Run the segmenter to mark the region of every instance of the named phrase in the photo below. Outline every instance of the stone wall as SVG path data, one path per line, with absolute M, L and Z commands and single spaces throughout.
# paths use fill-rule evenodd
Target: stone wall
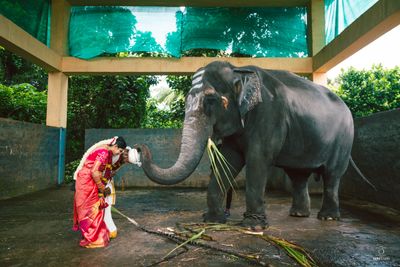
M 21 195 L 56 186 L 57 182 L 59 135 L 59 129 L 42 125 L 23 122 L 0 118 L 0 199 L 5 199 Z
M 355 171 L 353 167 L 349 166 L 344 178 L 342 179 L 340 193 L 342 197 L 356 198 L 392 207 L 400 210 L 400 109 L 390 111 L 377 113 L 366 117 L 355 119 L 355 138 L 353 146 L 352 155 L 354 161 L 361 171 L 376 187 L 377 191 L 371 188 Z

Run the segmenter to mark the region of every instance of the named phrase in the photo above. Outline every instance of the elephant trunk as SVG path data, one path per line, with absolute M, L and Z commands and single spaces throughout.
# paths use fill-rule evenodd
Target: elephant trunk
M 212 133 L 212 125 L 207 120 L 206 116 L 198 112 L 186 112 L 186 114 L 182 134 L 182 138 L 179 156 L 174 165 L 169 168 L 163 169 L 153 163 L 151 153 L 149 149 L 146 145 L 142 145 L 141 149 L 142 155 L 142 168 L 150 180 L 159 184 L 166 185 L 174 185 L 186 179 L 195 170 L 201 159 L 208 140 Z

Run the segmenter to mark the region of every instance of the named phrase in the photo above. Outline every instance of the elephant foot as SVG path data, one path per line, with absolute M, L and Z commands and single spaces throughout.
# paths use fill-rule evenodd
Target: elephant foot
M 224 213 L 218 214 L 208 212 L 203 214 L 203 220 L 204 222 L 221 223 L 226 223 L 226 217 Z
M 269 225 L 268 224 L 267 219 L 265 214 L 251 214 L 247 212 L 246 212 L 243 214 L 244 218 L 241 224 L 242 224 L 242 226 L 254 231 L 261 231 L 267 228 L 268 228 Z
M 318 214 L 317 218 L 320 220 L 329 221 L 336 220 L 336 221 L 340 220 L 340 212 L 336 211 L 335 212 L 323 211 L 321 210 Z
M 296 208 L 292 207 L 290 210 L 290 216 L 297 217 L 309 217 L 310 215 L 310 210 L 308 209 L 304 209 Z

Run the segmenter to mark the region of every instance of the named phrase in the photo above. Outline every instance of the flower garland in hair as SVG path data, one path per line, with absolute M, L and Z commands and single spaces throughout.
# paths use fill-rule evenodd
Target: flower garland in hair
M 117 140 L 118 136 L 116 136 L 110 139 L 106 139 L 98 142 L 90 147 L 84 154 L 81 160 L 79 165 L 76 170 L 74 174 L 74 180 L 78 179 L 77 178 L 78 173 L 82 168 L 88 156 L 96 149 L 101 146 L 106 145 L 115 145 Z

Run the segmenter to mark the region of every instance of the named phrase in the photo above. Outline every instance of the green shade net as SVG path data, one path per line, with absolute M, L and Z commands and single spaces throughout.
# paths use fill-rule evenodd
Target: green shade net
M 228 54 L 257 57 L 304 57 L 308 56 L 307 43 L 306 9 L 298 7 L 292 8 L 196 8 L 162 7 L 73 7 L 71 13 L 69 39 L 70 55 L 86 59 L 106 54 L 112 54 L 120 52 L 145 52 L 166 54 L 175 57 L 181 57 L 184 53 L 193 49 L 211 49 L 224 51 Z
M 183 17 L 182 50 L 185 51 L 197 48 L 220 49 L 218 50 L 230 51 L 237 55 L 244 55 L 258 57 L 302 57 L 307 56 L 306 21 L 306 12 L 305 8 L 196 8 L 187 8 L 186 13 Z
M 325 44 L 327 44 L 331 41 L 337 36 L 349 25 L 354 21 L 367 10 L 379 0 L 324 0 L 325 10 Z
M 69 43 L 70 55 L 81 58 L 91 58 L 106 53 L 113 54 L 119 52 L 142 52 L 165 53 L 166 42 L 171 33 L 176 31 L 176 21 L 175 16 L 182 15 L 178 8 L 169 8 L 171 7 L 159 8 L 129 7 L 72 7 L 69 30 Z M 179 47 L 177 51 L 172 50 L 171 54 L 175 56 L 179 56 L 180 40 L 169 40 Z
M 51 9 L 50 0 L 0 0 L 0 14 L 4 16 L 13 22 L 27 32 L 33 36 L 41 42 L 49 46 L 50 42 L 50 15 Z

